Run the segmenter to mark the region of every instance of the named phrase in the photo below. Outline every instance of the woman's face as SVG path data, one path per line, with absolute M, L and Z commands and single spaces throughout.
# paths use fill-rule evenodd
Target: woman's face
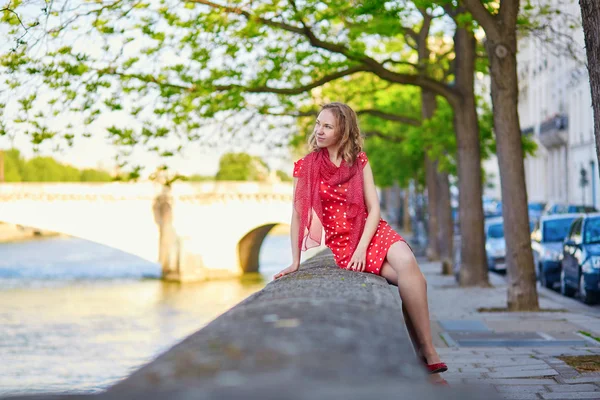
M 336 119 L 334 115 L 330 110 L 324 110 L 320 112 L 317 118 L 314 130 L 317 144 L 318 148 L 325 148 L 336 144 L 338 140 L 337 129 L 337 123 Z

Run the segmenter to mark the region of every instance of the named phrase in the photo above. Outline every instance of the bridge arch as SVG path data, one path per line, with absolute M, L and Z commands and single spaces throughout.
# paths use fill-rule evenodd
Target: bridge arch
M 239 261 L 239 265 L 243 274 L 250 273 L 258 273 L 260 265 L 259 260 L 260 250 L 265 239 L 272 229 L 279 225 L 284 225 L 289 226 L 288 223 L 277 222 L 275 223 L 269 223 L 256 227 L 245 234 L 239 241 L 237 245 L 237 252 Z

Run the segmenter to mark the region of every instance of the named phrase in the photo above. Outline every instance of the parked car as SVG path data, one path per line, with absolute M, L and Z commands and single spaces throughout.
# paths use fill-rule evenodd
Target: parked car
M 492 271 L 506 271 L 506 247 L 503 224 L 503 217 L 495 217 L 493 218 L 486 219 L 484 228 L 485 238 L 485 246 L 488 269 Z M 530 222 L 530 233 L 532 232 L 535 226 L 533 222 Z
M 531 244 L 536 272 L 542 286 L 548 288 L 552 288 L 560 282 L 561 263 L 563 246 L 563 242 L 569 231 L 572 222 L 577 218 L 581 217 L 581 214 L 556 214 L 558 215 L 542 216 L 531 235 L 532 239 Z
M 488 269 L 494 271 L 505 271 L 506 269 L 505 259 L 506 253 L 506 248 L 504 236 L 503 221 L 503 217 L 496 217 L 486 220 L 485 225 L 485 246 Z
M 497 200 L 492 204 L 486 205 L 488 206 L 484 208 L 484 218 L 486 219 L 498 217 L 502 217 L 502 202 L 498 200 Z
M 562 294 L 571 297 L 578 293 L 581 300 L 588 304 L 597 303 L 600 292 L 600 214 L 588 214 L 573 220 L 568 234 L 563 244 L 563 257 L 561 263 L 560 285 Z
M 532 202 L 528 203 L 528 212 L 530 221 L 537 222 L 540 218 L 546 206 L 546 202 Z
M 498 216 L 501 216 L 501 202 L 496 199 L 484 196 L 482 200 L 483 201 L 483 205 L 484 217 L 486 218 Z
M 549 215 L 557 214 L 574 213 L 594 213 L 599 211 L 593 206 L 579 205 L 571 204 L 549 203 L 544 210 L 544 214 Z

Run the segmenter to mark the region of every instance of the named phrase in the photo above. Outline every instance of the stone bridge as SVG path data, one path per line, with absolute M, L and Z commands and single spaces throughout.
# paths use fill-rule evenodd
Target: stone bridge
M 185 183 L 175 182 L 170 189 L 151 182 L 135 183 L 84 184 L 78 183 L 40 183 L 0 184 L 0 221 L 61 233 L 85 239 L 135 254 L 149 261 L 162 263 L 164 279 L 186 281 L 225 276 L 234 276 L 258 271 L 258 256 L 263 239 L 273 227 L 279 224 L 289 224 L 292 207 L 292 187 L 291 183 L 217 182 Z

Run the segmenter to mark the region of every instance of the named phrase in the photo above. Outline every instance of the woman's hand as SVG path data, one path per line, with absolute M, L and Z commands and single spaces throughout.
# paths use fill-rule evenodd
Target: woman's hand
M 359 245 L 354 252 L 348 265 L 347 269 L 352 270 L 359 272 L 363 272 L 366 267 L 366 247 Z
M 295 272 L 299 269 L 299 265 L 294 263 L 293 264 L 278 273 L 279 274 L 274 275 L 274 279 L 277 279 L 285 275 Z

